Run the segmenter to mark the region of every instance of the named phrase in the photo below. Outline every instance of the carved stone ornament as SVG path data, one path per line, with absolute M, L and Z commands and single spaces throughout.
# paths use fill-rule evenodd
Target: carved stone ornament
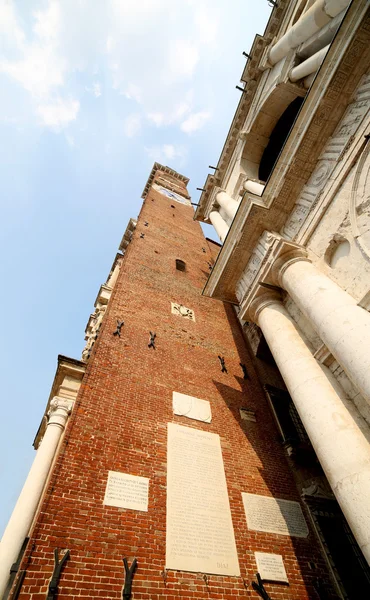
M 195 321 L 195 315 L 193 310 L 184 306 L 184 305 L 171 302 L 171 313 L 192 321 Z
M 55 411 L 59 409 L 64 410 L 69 414 L 71 411 L 73 406 L 73 402 L 70 400 L 56 396 L 51 400 L 49 410 L 47 414 L 49 418 L 55 413 Z
M 310 178 L 304 187 L 296 203 L 281 232 L 284 237 L 294 240 L 308 215 L 320 201 L 327 183 L 337 165 L 344 157 L 354 139 L 355 134 L 363 119 L 370 107 L 370 93 L 369 89 L 370 75 L 365 75 L 358 88 L 354 100 L 348 107 L 343 117 L 325 147 Z M 368 249 L 361 248 L 368 256 Z M 356 198 L 357 189 L 351 197 Z M 354 211 L 352 207 L 352 220 L 353 222 Z M 356 203 L 356 200 L 352 200 L 352 205 Z

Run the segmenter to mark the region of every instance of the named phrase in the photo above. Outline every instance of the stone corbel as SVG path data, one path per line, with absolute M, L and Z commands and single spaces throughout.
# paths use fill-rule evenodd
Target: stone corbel
M 270 69 L 274 66 L 269 62 L 269 56 L 270 50 L 275 44 L 278 38 L 274 37 L 270 43 L 270 44 L 266 45 L 259 63 L 258 68 L 260 71 L 264 71 L 268 69 Z

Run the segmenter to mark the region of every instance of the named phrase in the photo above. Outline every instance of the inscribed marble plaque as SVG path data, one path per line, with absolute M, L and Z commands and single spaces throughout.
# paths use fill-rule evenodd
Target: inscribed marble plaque
M 180 416 L 185 416 L 188 418 L 210 423 L 212 418 L 210 403 L 209 401 L 203 400 L 177 392 L 173 392 L 173 413 Z
M 168 427 L 167 503 L 166 562 L 166 568 L 187 571 L 233 576 L 239 576 L 240 572 L 235 541 L 219 435 L 197 430 L 175 424 L 169 422 Z
M 243 502 L 247 521 L 248 528 L 254 530 L 284 535 L 300 537 L 307 537 L 309 532 L 300 504 L 297 502 L 246 493 L 242 493 Z
M 258 572 L 263 580 L 268 581 L 283 582 L 288 583 L 288 580 L 282 556 L 274 554 L 268 553 L 259 552 L 255 552 L 255 556 L 257 567 Z
M 103 504 L 122 508 L 126 508 L 141 511 L 148 512 L 148 501 L 149 479 L 144 477 L 130 475 L 118 472 L 109 471 L 106 489 Z

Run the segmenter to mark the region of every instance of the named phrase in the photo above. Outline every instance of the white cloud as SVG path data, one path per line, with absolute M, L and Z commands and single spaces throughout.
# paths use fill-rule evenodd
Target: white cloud
M 15 61 L 0 61 L 0 71 L 4 72 L 21 84 L 31 95 L 37 98 L 46 96 L 51 92 L 52 88 L 63 85 L 65 65 L 63 60 L 56 57 L 54 51 L 49 47 L 42 47 L 34 45 L 25 49 L 24 56 L 21 60 Z
M 209 112 L 204 111 L 201 112 L 190 114 L 188 118 L 181 124 L 181 130 L 189 134 L 194 132 L 202 128 L 206 122 L 211 116 Z
M 95 97 L 100 97 L 102 94 L 101 90 L 101 86 L 99 82 L 94 82 L 93 85 L 93 90 L 92 90 Z
M 207 44 L 213 43 L 216 39 L 219 28 L 219 19 L 212 8 L 212 12 L 204 6 L 199 6 L 195 9 L 194 20 L 196 26 L 198 30 L 199 42 Z
M 162 126 L 166 121 L 166 116 L 162 113 L 156 112 L 158 113 L 148 113 L 147 118 L 151 121 L 158 127 Z
M 186 114 L 190 112 L 193 104 L 193 100 L 194 94 L 193 90 L 189 90 L 184 96 L 184 98 L 169 111 L 167 113 L 159 112 L 150 112 L 146 115 L 149 121 L 153 122 L 158 128 L 165 125 L 170 125 L 179 121 L 184 118 Z
M 3 43 L 6 37 L 13 45 L 20 45 L 24 42 L 25 36 L 23 31 L 19 26 L 17 18 L 15 13 L 13 4 L 9 2 L 0 2 L 0 30 L 2 37 Z
M 169 63 L 167 68 L 163 75 L 163 79 L 166 80 L 189 78 L 193 75 L 195 68 L 199 60 L 199 52 L 197 46 L 190 41 L 177 39 L 170 43 L 169 52 Z
M 80 106 L 79 101 L 72 99 L 63 100 L 59 97 L 56 101 L 46 104 L 41 104 L 38 108 L 38 113 L 44 125 L 50 127 L 57 132 L 59 131 L 76 119 Z
M 33 30 L 39 38 L 48 41 L 56 40 L 59 30 L 60 20 L 61 17 L 59 4 L 55 1 L 51 0 L 46 10 L 42 11 L 35 11 L 33 15 L 36 21 Z
M 127 87 L 126 92 L 125 90 L 124 94 L 128 99 L 132 99 L 139 103 L 143 102 L 142 101 L 142 91 L 140 87 L 135 84 L 130 82 Z
M 124 121 L 124 132 L 127 137 L 131 138 L 137 135 L 141 129 L 141 116 L 138 114 L 130 114 Z
M 161 163 L 165 163 L 168 161 L 176 162 L 177 164 L 181 165 L 185 164 L 187 155 L 187 150 L 184 146 L 173 144 L 164 144 L 160 146 L 158 145 L 149 147 L 145 147 L 145 151 L 150 159 Z

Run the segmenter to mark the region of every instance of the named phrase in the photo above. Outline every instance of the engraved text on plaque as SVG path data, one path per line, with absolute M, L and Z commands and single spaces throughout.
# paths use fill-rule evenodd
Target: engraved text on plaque
M 109 471 L 107 484 L 103 504 L 118 507 L 131 509 L 148 512 L 148 497 L 149 479 L 144 477 L 136 476 L 119 472 Z
M 221 450 L 220 439 L 218 435 L 170 423 L 168 428 L 167 515 L 166 554 L 166 568 L 215 574 L 236 576 L 240 574 Z
M 298 502 L 257 495 L 248 493 L 242 493 L 244 507 L 246 515 L 247 523 L 249 529 L 266 532 L 299 537 L 307 537 L 309 532 L 300 504 Z

